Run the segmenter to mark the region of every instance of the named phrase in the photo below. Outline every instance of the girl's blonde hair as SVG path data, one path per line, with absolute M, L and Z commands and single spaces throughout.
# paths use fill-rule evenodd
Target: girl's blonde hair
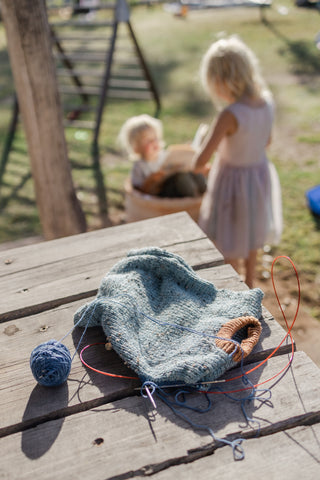
M 163 134 L 162 122 L 159 120 L 146 114 L 142 114 L 140 115 L 131 117 L 125 122 L 120 131 L 118 138 L 118 142 L 121 147 L 128 156 L 132 159 L 136 159 L 135 148 L 136 144 L 139 140 L 141 133 L 150 128 L 155 131 L 160 143 L 162 142 Z
M 216 85 L 219 85 L 226 88 L 235 100 L 239 100 L 244 95 L 251 97 L 258 97 L 262 98 L 270 94 L 260 73 L 259 63 L 257 58 L 250 48 L 245 44 L 236 36 L 231 37 L 219 40 L 213 43 L 207 51 L 204 56 L 201 63 L 200 72 L 202 83 L 205 88 L 211 97 L 215 96 Z

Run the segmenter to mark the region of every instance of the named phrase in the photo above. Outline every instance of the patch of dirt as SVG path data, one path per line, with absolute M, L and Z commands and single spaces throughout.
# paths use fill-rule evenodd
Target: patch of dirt
M 292 330 L 293 336 L 297 350 L 303 350 L 320 368 L 320 322 L 313 317 L 310 312 L 310 307 L 301 301 L 295 323 Z M 295 292 L 296 278 L 293 271 L 292 278 L 284 279 L 276 278 L 275 283 L 278 297 L 283 311 L 290 326 L 295 317 L 298 304 L 298 287 Z M 261 289 L 265 295 L 263 300 L 263 304 L 287 332 L 287 327 L 276 298 L 271 279 L 266 279 L 258 278 L 255 285 Z M 301 289 L 308 286 L 304 281 L 303 274 L 299 274 L 299 278 Z
M 297 142 L 298 132 L 296 131 L 281 118 L 277 126 L 275 126 L 274 133 L 270 147 L 270 156 L 279 158 L 283 163 L 288 162 L 294 162 L 298 168 L 307 168 L 309 158 L 317 158 L 319 145 L 310 143 Z M 316 320 L 311 314 L 311 309 L 316 306 L 312 302 L 307 302 L 301 299 L 298 314 L 294 326 L 292 330 L 297 349 L 304 351 L 320 368 L 320 321 Z M 276 276 L 275 283 L 280 303 L 289 324 L 290 325 L 295 317 L 298 301 L 298 289 L 294 270 L 287 276 Z M 264 305 L 281 325 L 287 330 L 286 325 L 275 295 L 272 283 L 271 278 L 264 278 L 264 273 L 260 258 L 260 264 L 258 264 L 258 277 L 256 284 L 265 294 L 263 301 Z M 307 293 L 308 289 L 319 288 L 315 285 L 310 284 L 310 281 L 303 272 L 299 272 L 299 280 L 302 293 Z

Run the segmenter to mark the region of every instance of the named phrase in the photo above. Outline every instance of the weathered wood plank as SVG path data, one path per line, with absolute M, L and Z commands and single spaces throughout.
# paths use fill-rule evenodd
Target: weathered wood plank
M 0 353 L 1 375 L 3 388 L 0 403 L 0 434 L 21 430 L 29 425 L 43 421 L 44 416 L 62 416 L 103 403 L 132 394 L 137 383 L 126 380 L 108 378 L 92 372 L 87 373 L 76 354 L 67 385 L 58 390 L 58 394 L 53 395 L 51 390 L 37 386 L 29 367 L 29 359 L 31 351 L 39 344 L 53 338 L 57 340 L 61 339 L 73 327 L 73 316 L 78 307 L 84 303 L 83 300 L 56 309 L 47 311 L 37 315 L 10 321 L 2 325 L 3 335 L 0 336 Z M 247 361 L 251 363 L 265 357 L 281 342 L 285 333 L 281 326 L 264 309 L 264 317 L 262 321 L 263 332 L 259 342 Z M 227 285 L 229 289 L 237 290 L 247 288 L 229 264 L 198 271 L 198 275 L 215 284 L 217 288 L 223 288 Z M 127 372 L 122 362 L 114 352 L 106 352 L 103 347 L 98 347 L 89 353 L 88 359 L 98 368 L 115 373 Z M 83 341 L 83 345 L 105 340 L 101 328 L 89 329 Z M 75 329 L 72 335 L 67 336 L 63 341 L 73 355 L 78 344 L 82 329 Z M 284 344 L 281 348 L 280 353 L 288 351 L 292 347 Z M 32 398 L 32 403 L 28 402 L 26 398 Z M 101 363 L 96 362 L 101 357 Z
M 245 442 L 245 459 L 240 462 L 231 462 L 229 449 L 222 448 L 215 451 L 213 455 L 188 463 L 183 463 L 167 468 L 151 476 L 157 480 L 177 480 L 189 478 L 212 478 L 214 473 L 214 478 L 222 480 L 239 479 L 254 480 L 258 478 L 299 480 L 303 478 L 310 480 L 320 478 L 320 451 L 319 447 L 320 437 L 320 423 L 312 426 L 300 427 L 257 439 L 250 439 Z M 144 477 L 143 472 L 136 477 Z
M 223 257 L 189 216 L 185 212 L 165 217 L 160 217 L 140 222 L 139 229 L 135 223 L 52 241 L 40 245 L 32 245 L 0 253 L 1 272 L 0 277 L 0 288 L 3 293 L 0 309 L 0 322 L 36 313 L 95 294 L 102 278 L 110 268 L 132 248 L 141 248 L 145 246 L 158 246 L 182 255 L 187 262 L 196 269 L 223 263 Z
M 150 402 L 138 396 L 118 401 L 61 419 L 49 421 L 30 429 L 0 439 L 2 459 L 0 472 L 3 478 L 18 479 L 30 479 L 36 476 L 45 480 L 56 478 L 58 474 L 66 480 L 81 477 L 94 479 L 131 478 L 135 471 L 140 477 L 183 462 L 185 463 L 212 454 L 215 450 L 210 435 L 205 431 L 193 429 L 183 420 L 175 415 L 160 399 L 156 399 L 157 411 L 153 412 Z M 277 382 L 272 385 L 272 399 L 268 402 L 255 402 L 247 405 L 247 413 L 260 422 L 261 435 L 270 435 L 276 445 L 280 448 L 278 432 L 285 431 L 292 433 L 291 429 L 299 426 L 319 424 L 320 418 L 320 371 L 305 354 L 298 352 L 291 369 Z M 245 426 L 239 403 L 232 401 L 221 395 L 213 396 L 214 408 L 207 413 L 187 412 L 188 417 L 195 423 L 209 426 L 220 439 L 226 436 L 252 438 L 256 435 L 255 429 Z M 254 383 L 263 381 L 281 370 L 287 359 L 282 356 L 271 359 L 261 370 L 252 374 L 251 379 Z M 199 406 L 199 401 L 204 407 L 204 398 L 193 394 L 191 404 Z M 215 455 L 212 459 L 217 467 L 225 468 L 225 456 L 222 457 L 223 465 Z M 264 445 L 259 440 L 258 447 L 259 457 L 264 454 Z M 229 461 L 228 465 L 233 462 L 231 449 L 224 447 L 227 451 Z M 315 460 L 305 455 L 306 466 Z M 235 381 L 232 388 L 241 387 L 242 383 Z M 309 431 L 315 432 L 314 428 L 309 426 Z M 250 444 L 248 450 L 250 459 Z M 249 478 L 245 476 L 236 478 Z
M 0 252 L 1 276 L 18 272 L 40 265 L 58 262 L 64 259 L 75 258 L 93 252 L 104 252 L 108 257 L 121 258 L 129 248 L 139 248 L 149 244 L 154 241 L 156 245 L 165 247 L 171 244 L 187 242 L 207 237 L 186 212 L 180 212 L 174 214 L 150 219 L 139 222 L 107 228 L 37 244 L 23 246 Z M 11 263 L 4 266 L 6 260 L 11 260 Z

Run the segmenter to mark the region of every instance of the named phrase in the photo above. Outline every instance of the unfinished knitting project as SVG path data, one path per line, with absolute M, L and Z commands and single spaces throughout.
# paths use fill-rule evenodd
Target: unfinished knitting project
M 174 384 L 196 385 L 200 383 L 213 381 L 251 352 L 254 345 L 258 342 L 261 331 L 260 319 L 263 292 L 257 288 L 251 290 L 237 291 L 226 289 L 217 289 L 212 283 L 200 278 L 188 264 L 180 256 L 156 247 L 150 247 L 138 250 L 132 250 L 108 272 L 101 282 L 96 299 L 82 306 L 75 314 L 74 321 L 79 326 L 101 326 L 106 336 L 117 353 L 139 377 L 142 382 L 151 381 L 160 386 Z

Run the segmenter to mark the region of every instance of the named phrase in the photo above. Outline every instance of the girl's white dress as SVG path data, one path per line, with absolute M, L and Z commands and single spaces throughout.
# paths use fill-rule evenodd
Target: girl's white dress
M 226 259 L 248 258 L 249 251 L 263 247 L 266 243 L 275 244 L 279 243 L 282 230 L 282 208 L 280 183 L 274 165 L 267 159 L 265 151 L 270 138 L 273 119 L 273 103 L 268 99 L 263 105 L 255 107 L 239 102 L 235 103 L 226 108 L 237 118 L 238 128 L 235 134 L 224 138 L 221 142 L 217 151 L 217 156 L 211 169 L 208 180 L 208 187 L 201 206 L 199 221 L 200 226 L 221 252 Z

